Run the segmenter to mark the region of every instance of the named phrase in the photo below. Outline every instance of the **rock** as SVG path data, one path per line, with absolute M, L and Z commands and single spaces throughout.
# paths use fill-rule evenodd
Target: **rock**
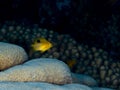
M 47 82 L 51 83 L 60 84 L 72 83 L 71 73 L 68 67 L 65 63 L 61 61 L 56 59 L 42 58 L 37 58 L 39 59 L 34 59 L 27 62 L 21 65 L 18 65 L 10 68 L 4 71 L 0 72 L 0 81 L 25 81 L 23 82 L 28 81 L 26 82 L 31 81 L 36 81 Z
M 73 83 L 77 83 L 82 84 L 89 86 L 97 86 L 97 81 L 91 77 L 87 75 L 79 74 L 72 73 L 72 77 Z
M 28 57 L 25 51 L 22 47 L 12 44 L 8 43 L 0 42 L 0 70 L 4 70 L 10 67 L 14 66 L 18 64 L 20 64 L 27 60 L 28 58 Z

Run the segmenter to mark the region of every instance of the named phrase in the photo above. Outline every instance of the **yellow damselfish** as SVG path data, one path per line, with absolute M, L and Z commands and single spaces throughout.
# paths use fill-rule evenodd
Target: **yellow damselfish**
M 44 38 L 39 37 L 41 38 L 36 38 L 32 44 L 31 46 L 33 51 L 39 51 L 43 53 L 44 52 L 51 48 L 53 45 L 53 44 Z
M 72 59 L 67 61 L 66 62 L 66 63 L 71 69 L 76 65 L 77 61 L 78 60 Z

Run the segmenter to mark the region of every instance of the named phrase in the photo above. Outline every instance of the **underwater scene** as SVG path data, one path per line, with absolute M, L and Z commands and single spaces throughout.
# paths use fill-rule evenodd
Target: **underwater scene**
M 1 0 L 0 3 L 0 65 L 0 90 L 120 90 L 120 0 L 31 0 Z

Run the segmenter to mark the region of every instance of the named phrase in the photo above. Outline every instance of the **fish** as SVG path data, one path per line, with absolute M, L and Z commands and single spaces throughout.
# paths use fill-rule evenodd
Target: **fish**
M 67 60 L 66 63 L 69 67 L 71 69 L 77 64 L 77 60 L 73 59 L 69 60 Z
M 53 47 L 53 44 L 49 41 L 46 39 L 42 37 L 40 37 L 35 39 L 34 39 L 33 43 L 31 45 L 32 51 L 41 51 L 39 52 L 43 53 Z

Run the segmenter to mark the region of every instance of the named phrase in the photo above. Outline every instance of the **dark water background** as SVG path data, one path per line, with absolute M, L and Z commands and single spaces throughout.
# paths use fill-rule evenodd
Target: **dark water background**
M 120 31 L 120 26 L 119 28 L 120 22 L 120 1 L 118 0 L 31 0 L 0 0 L 0 21 L 1 23 L 7 20 L 14 20 L 18 22 L 23 22 L 29 25 L 36 23 L 42 28 L 44 28 L 51 29 L 60 33 L 65 33 L 69 34 L 79 42 L 100 48 L 102 48 L 108 51 L 116 60 L 120 60 L 120 41 L 120 35 L 119 37 Z

